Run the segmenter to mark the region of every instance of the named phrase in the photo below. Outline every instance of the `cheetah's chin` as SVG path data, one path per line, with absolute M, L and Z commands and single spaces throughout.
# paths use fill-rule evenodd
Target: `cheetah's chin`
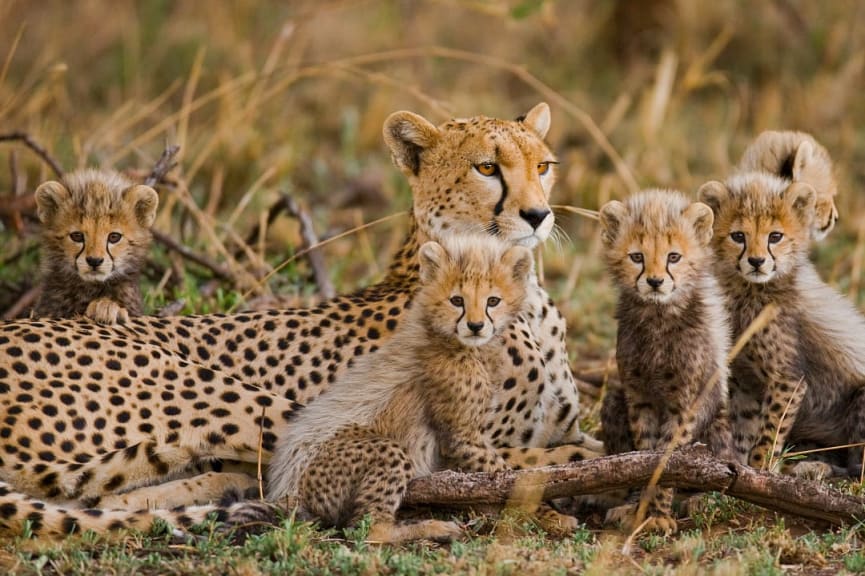
M 745 280 L 752 283 L 759 284 L 767 283 L 771 281 L 774 277 L 775 273 L 770 273 L 759 271 L 752 270 L 741 274 Z

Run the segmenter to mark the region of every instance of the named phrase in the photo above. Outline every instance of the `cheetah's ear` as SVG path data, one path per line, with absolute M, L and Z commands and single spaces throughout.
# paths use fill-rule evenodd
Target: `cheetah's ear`
M 129 204 L 133 205 L 133 212 L 138 223 L 144 228 L 150 228 L 155 219 L 158 203 L 158 196 L 155 190 L 149 186 L 141 185 L 135 185 L 126 190 L 124 196 Z
M 65 186 L 59 182 L 55 181 L 49 181 L 40 185 L 35 192 L 35 199 L 37 207 L 37 214 L 40 220 L 43 224 L 47 224 L 56 216 L 59 211 L 61 206 L 69 200 L 70 196 L 69 192 Z
M 551 116 L 550 109 L 547 103 L 541 102 L 533 107 L 521 120 L 525 125 L 531 129 L 542 139 L 546 137 L 551 124 Z
M 447 255 L 443 247 L 435 241 L 430 241 L 423 244 L 419 250 L 420 274 L 421 281 L 425 284 L 431 282 L 442 267 L 447 259 Z
M 697 240 L 702 245 L 707 245 L 710 241 L 713 235 L 713 229 L 714 215 L 712 210 L 708 205 L 701 202 L 695 202 L 686 208 L 683 215 L 693 226 Z
M 814 153 L 814 149 L 812 143 L 808 140 L 803 140 L 798 146 L 794 154 L 792 170 L 792 181 L 801 181 L 803 178 L 804 172 L 810 165 L 812 161 Z
M 617 200 L 612 200 L 602 206 L 599 213 L 599 218 L 601 225 L 601 237 L 603 242 L 607 245 L 614 243 L 619 233 L 624 220 L 627 216 L 627 208 L 623 203 Z
M 531 251 L 527 247 L 521 246 L 512 246 L 503 255 L 501 261 L 504 267 L 511 269 L 513 279 L 519 282 L 525 281 L 533 269 L 533 259 Z
M 726 186 L 722 183 L 718 181 L 709 181 L 702 185 L 698 191 L 698 197 L 699 201 L 709 206 L 716 218 L 720 212 L 721 207 L 729 197 L 730 193 Z
M 783 196 L 786 203 L 804 226 L 810 227 L 815 214 L 816 192 L 812 186 L 803 182 L 794 182 L 785 190 Z
M 440 136 L 439 130 L 422 116 L 406 111 L 400 111 L 392 114 L 386 119 L 383 128 L 384 139 L 391 152 L 393 163 L 405 173 L 417 176 L 420 170 L 420 158 L 422 151 L 434 145 Z

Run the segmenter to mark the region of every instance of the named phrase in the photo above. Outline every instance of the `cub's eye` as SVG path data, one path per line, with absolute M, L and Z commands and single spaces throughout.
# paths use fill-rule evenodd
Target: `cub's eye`
M 464 304 L 464 299 L 460 296 L 452 296 L 449 301 L 452 305 L 456 307 L 462 307 Z
M 475 166 L 476 170 L 481 174 L 485 176 L 489 177 L 493 176 L 497 174 L 499 169 L 497 164 L 490 162 L 485 162 Z
M 108 242 L 114 244 L 115 244 L 121 240 L 122 236 L 122 234 L 117 232 L 113 232 L 108 235 Z
M 672 252 L 668 254 L 667 259 L 668 263 L 676 263 L 680 261 L 682 256 L 680 253 Z
M 490 307 L 494 307 L 498 305 L 501 301 L 501 298 L 497 297 L 489 297 L 487 300 L 487 306 Z
M 730 234 L 730 238 L 735 242 L 739 244 L 743 244 L 746 240 L 745 235 L 743 232 L 739 231 L 735 231 Z
M 634 252 L 636 253 L 632 253 L 628 254 L 628 255 L 632 262 L 637 263 L 641 263 L 644 261 L 644 257 L 642 253 L 640 253 Z
M 550 169 L 550 165 L 554 163 L 552 162 L 542 162 L 537 164 L 537 171 L 539 175 L 544 175 L 548 173 Z
M 770 244 L 775 244 L 779 242 L 783 239 L 783 233 L 779 232 L 771 232 L 768 237 L 768 240 Z
M 75 232 L 70 233 L 69 237 L 73 242 L 78 243 L 83 243 L 85 239 L 84 233 L 77 231 Z

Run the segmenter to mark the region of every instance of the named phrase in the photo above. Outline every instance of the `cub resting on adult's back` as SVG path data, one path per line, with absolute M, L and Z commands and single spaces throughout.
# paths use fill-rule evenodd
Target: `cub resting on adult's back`
M 67 174 L 61 182 L 49 181 L 39 186 L 35 193 L 38 215 L 43 225 L 41 255 L 43 273 L 42 292 L 34 312 L 39 317 L 72 317 L 84 314 L 102 324 L 113 324 L 141 314 L 142 306 L 139 279 L 151 241 L 150 228 L 155 218 L 159 197 L 151 187 L 134 184 L 115 171 L 86 169 Z
M 760 468 L 779 458 L 786 443 L 815 443 L 825 446 L 837 446 L 865 441 L 865 319 L 849 302 L 820 280 L 808 257 L 817 195 L 811 185 L 778 178 L 766 173 L 735 174 L 724 183 L 713 181 L 701 186 L 700 199 L 711 206 L 715 214 L 714 234 L 715 272 L 725 293 L 735 338 L 739 337 L 767 305 L 775 305 L 778 315 L 753 335 L 731 365 L 730 410 L 735 443 L 741 461 Z M 849 448 L 848 471 L 858 478 L 862 464 L 862 447 Z
M 511 247 L 487 236 L 445 242 L 446 249 L 433 241 L 422 245 L 419 255 L 422 285 L 408 314 L 394 336 L 374 355 L 361 358 L 317 400 L 296 414 L 278 443 L 269 468 L 268 499 L 296 501 L 300 508 L 331 525 L 353 525 L 369 513 L 372 519 L 369 537 L 372 541 L 393 542 L 416 538 L 447 539 L 460 533 L 455 523 L 430 520 L 404 525 L 395 522 L 395 515 L 410 480 L 450 466 L 472 472 L 497 472 L 508 467 L 481 429 L 494 391 L 486 361 L 506 344 L 500 335 L 524 308 L 529 277 L 533 272 L 531 253 L 522 246 Z M 563 528 L 575 528 L 576 520 L 545 508 L 546 517 L 554 516 Z
M 618 328 L 616 356 L 621 383 L 610 385 L 603 401 L 601 416 L 605 445 L 609 453 L 666 448 L 673 441 L 678 447 L 699 439 L 708 443 L 716 455 L 727 456 L 732 447 L 727 416 L 727 355 L 729 348 L 729 326 L 722 296 L 711 271 L 712 210 L 704 204 L 692 203 L 679 192 L 647 189 L 622 202 L 610 201 L 600 209 L 605 261 L 619 293 L 617 309 Z M 673 489 L 657 489 L 650 500 L 648 529 L 675 531 L 676 523 L 672 516 Z

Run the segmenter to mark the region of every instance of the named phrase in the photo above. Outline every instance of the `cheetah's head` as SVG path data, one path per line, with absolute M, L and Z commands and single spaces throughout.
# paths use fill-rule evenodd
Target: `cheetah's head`
M 713 243 L 716 256 L 716 267 L 721 277 L 739 277 L 750 283 L 763 284 L 790 274 L 807 255 L 815 213 L 815 191 L 809 184 L 793 182 L 764 173 L 751 172 L 735 175 L 724 183 L 713 181 L 704 184 L 699 191 L 700 199 L 711 207 L 715 214 L 715 238 Z
M 523 309 L 529 277 L 533 272 L 533 262 L 530 250 L 521 246 L 507 246 L 489 237 L 474 235 L 449 240 L 441 244 L 433 241 L 423 244 L 419 253 L 422 288 L 417 297 L 417 306 L 428 329 L 437 334 L 449 338 L 455 337 L 463 344 L 469 346 L 481 346 L 503 331 Z
M 620 290 L 633 292 L 643 301 L 664 304 L 675 302 L 686 297 L 698 276 L 704 272 L 712 233 L 713 214 L 709 207 L 701 203 L 692 203 L 680 192 L 660 190 L 646 190 L 630 197 L 624 202 L 610 201 L 601 208 L 600 217 L 607 266 Z
M 550 126 L 550 110 L 548 104 L 540 103 L 519 120 L 511 121 L 482 117 L 452 120 L 437 127 L 419 115 L 405 111 L 391 114 L 385 122 L 383 132 L 395 163 L 409 179 L 413 193 L 413 213 L 420 230 L 428 239 L 440 241 L 447 235 L 483 232 L 500 238 L 511 244 L 533 247 L 547 239 L 554 227 L 554 217 L 547 201 L 555 179 L 555 158 L 543 140 Z
M 150 243 L 150 227 L 154 221 L 159 198 L 153 188 L 133 184 L 117 173 L 107 171 L 85 170 L 66 175 L 63 182 L 49 181 L 39 186 L 35 193 L 38 215 L 43 224 L 43 261 L 50 271 L 76 275 L 86 282 L 102 282 L 137 271 Z

